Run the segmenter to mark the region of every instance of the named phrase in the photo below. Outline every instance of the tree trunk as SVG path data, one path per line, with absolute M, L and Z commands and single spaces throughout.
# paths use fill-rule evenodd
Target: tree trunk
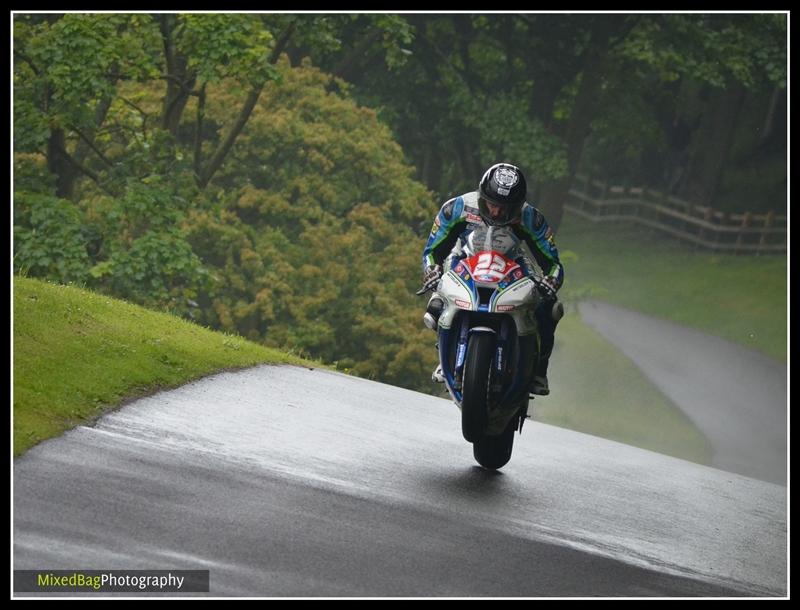
M 759 141 L 759 146 L 764 146 L 772 134 L 775 118 L 777 104 L 781 93 L 781 89 L 778 85 L 774 85 L 773 91 L 761 134 Z
M 180 120 L 195 83 L 195 75 L 188 71 L 188 58 L 177 51 L 175 43 L 175 33 L 177 17 L 171 14 L 160 16 L 160 28 L 163 40 L 165 56 L 167 90 L 163 100 L 162 119 L 162 128 L 170 132 L 173 136 L 177 136 Z
M 56 176 L 56 195 L 61 198 L 68 199 L 73 197 L 75 180 L 79 174 L 88 176 L 105 192 L 113 195 L 101 182 L 100 175 L 76 160 L 65 148 L 66 140 L 63 130 L 57 128 L 52 130 L 48 141 L 47 152 L 48 169 Z
M 48 141 L 47 158 L 48 168 L 56 177 L 56 193 L 57 197 L 70 200 L 74 192 L 74 184 L 78 173 L 64 152 L 66 149 L 66 139 L 64 131 L 60 128 L 56 128 L 51 131 Z
M 474 144 L 476 140 L 467 137 L 466 133 L 462 132 L 457 137 L 456 147 L 459 164 L 461 171 L 461 176 L 464 180 L 466 185 L 471 185 L 471 190 L 476 189 L 483 173 L 477 153 Z
M 714 91 L 705 113 L 702 126 L 697 132 L 690 165 L 686 197 L 702 205 L 711 205 L 716 194 L 724 169 L 729 157 L 739 113 L 744 102 L 745 90 L 741 85 L 735 84 L 727 89 Z
M 438 151 L 436 142 L 426 142 L 424 156 L 421 178 L 424 185 L 435 193 L 438 193 L 441 185 L 441 175 L 442 161 L 441 156 Z
M 199 92 L 196 114 L 194 153 L 193 165 L 196 178 L 200 176 L 202 172 L 202 155 L 203 129 L 205 113 L 206 87 L 204 83 Z
M 585 53 L 580 85 L 566 130 L 565 139 L 567 150 L 568 174 L 563 178 L 545 182 L 541 189 L 541 209 L 554 231 L 559 227 L 563 215 L 564 207 L 574 176 L 577 171 L 585 140 L 590 131 L 590 126 L 595 114 L 596 102 L 602 82 L 604 66 L 608 53 L 610 40 L 615 28 L 614 20 L 609 16 L 598 18 L 592 30 L 591 39 Z
M 96 133 L 100 128 L 104 122 L 113 100 L 110 95 L 101 99 L 98 103 L 95 109 L 93 126 L 85 133 L 83 138 L 78 143 L 75 150 L 74 158 L 80 163 L 84 162 L 93 149 L 96 153 L 95 140 Z M 100 152 L 99 156 L 103 156 Z
M 91 143 L 95 132 L 104 121 L 111 102 L 110 98 L 103 98 L 95 110 L 95 126 L 90 132 L 90 136 L 83 135 L 85 139 L 92 138 L 88 142 L 81 140 L 77 143 L 75 155 L 71 158 L 66 147 L 66 134 L 62 128 L 55 128 L 51 130 L 48 140 L 46 157 L 49 171 L 56 176 L 56 194 L 59 198 L 72 199 L 74 193 L 76 180 L 82 174 L 91 177 L 95 182 L 99 182 L 99 177 L 86 168 L 83 163 L 92 147 Z
M 378 41 L 381 33 L 379 29 L 376 28 L 371 30 L 364 36 L 358 40 L 330 72 L 334 76 L 341 78 L 347 81 L 351 81 L 356 77 L 364 73 L 357 68 L 363 65 L 363 61 L 368 54 L 368 50 Z
M 255 106 L 266 83 L 266 81 L 253 87 L 231 128 L 213 153 L 205 170 L 198 175 L 196 181 L 200 189 L 204 190 L 232 148 L 238 136 L 244 128 Z M 267 59 L 268 63 L 275 64 L 291 39 L 295 28 L 295 23 L 290 23 L 277 39 L 271 54 Z

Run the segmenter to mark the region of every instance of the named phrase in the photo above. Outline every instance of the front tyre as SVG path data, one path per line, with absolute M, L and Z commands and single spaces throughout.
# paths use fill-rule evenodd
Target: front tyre
M 500 468 L 506 464 L 510 459 L 512 453 L 513 443 L 519 420 L 519 416 L 515 415 L 508 424 L 503 432 L 497 436 L 483 436 L 473 443 L 473 453 L 474 457 L 479 464 L 485 468 L 495 470 Z
M 491 333 L 478 332 L 473 334 L 469 340 L 464 372 L 463 393 L 461 408 L 462 420 L 462 434 L 467 442 L 474 442 L 482 437 L 487 425 L 488 419 L 489 387 L 495 348 L 495 336 Z

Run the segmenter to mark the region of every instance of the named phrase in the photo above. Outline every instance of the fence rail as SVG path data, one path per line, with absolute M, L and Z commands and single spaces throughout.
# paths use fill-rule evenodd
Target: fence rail
M 770 212 L 765 214 L 742 213 L 734 214 L 718 211 L 706 206 L 700 206 L 656 190 L 638 187 L 611 186 L 601 181 L 578 175 L 575 179 L 565 210 L 595 222 L 630 221 L 658 230 L 700 247 L 721 251 L 756 254 L 787 252 L 787 217 Z

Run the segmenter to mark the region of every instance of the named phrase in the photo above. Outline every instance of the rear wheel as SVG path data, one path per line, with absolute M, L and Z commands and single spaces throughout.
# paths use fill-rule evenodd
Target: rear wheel
M 519 416 L 515 415 L 508 424 L 503 432 L 497 436 L 483 436 L 473 443 L 473 453 L 474 457 L 479 464 L 485 468 L 490 469 L 498 469 L 505 465 L 510 459 L 512 452 L 514 437 L 519 421 Z
M 474 442 L 482 437 L 488 421 L 489 382 L 494 357 L 495 339 L 493 334 L 480 332 L 472 335 L 469 340 L 464 372 L 463 393 L 461 408 L 462 420 L 462 434 L 467 442 Z

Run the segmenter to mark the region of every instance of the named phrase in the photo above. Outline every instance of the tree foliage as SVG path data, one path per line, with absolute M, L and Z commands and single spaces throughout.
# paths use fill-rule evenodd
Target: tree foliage
M 410 229 L 431 218 L 436 209 L 426 189 L 411 179 L 413 169 L 404 163 L 402 151 L 371 109 L 359 107 L 344 94 L 329 92 L 333 78 L 307 65 L 295 68 L 281 64 L 281 80 L 266 90 L 248 125 L 248 129 L 217 182 L 225 187 L 225 198 L 211 210 L 196 213 L 188 220 L 189 240 L 219 280 L 200 302 L 209 324 L 332 362 L 365 376 L 413 386 L 419 383 L 421 362 L 433 365 L 435 352 L 420 341 L 419 302 L 413 295 L 418 283 L 420 238 Z M 232 96 L 224 87 L 208 94 L 209 117 L 223 116 Z
M 786 16 L 781 14 L 488 14 L 414 15 L 407 17 L 414 27 L 408 60 L 392 73 L 363 52 L 357 69 L 351 67 L 347 74 L 359 100 L 378 108 L 418 170 L 419 177 L 442 199 L 471 188 L 486 165 L 501 159 L 518 163 L 531 177 L 531 196 L 556 226 L 573 176 L 580 169 L 608 179 L 641 183 L 720 205 L 733 193 L 720 188 L 730 178 L 766 165 L 779 167 L 762 175 L 762 198 L 739 197 L 738 206 L 781 206 L 784 198 L 763 182 L 768 174 L 780 177 L 780 166 L 785 167 L 785 148 L 780 147 L 780 125 L 785 113 L 787 49 Z M 333 71 L 338 56 L 319 52 L 313 59 Z M 758 114 L 761 124 L 754 128 L 745 111 L 733 112 L 740 106 Z M 760 129 L 759 137 L 745 137 L 747 129 Z M 750 150 L 736 157 L 736 145 Z
M 420 325 L 421 299 L 414 297 L 425 230 L 442 199 L 471 190 L 486 166 L 502 159 L 521 165 L 529 177 L 530 197 L 557 227 L 572 177 L 580 169 L 614 180 L 642 182 L 720 206 L 772 207 L 786 192 L 786 16 L 779 14 L 512 14 L 68 13 L 14 15 L 14 267 L 17 272 L 85 285 L 150 306 L 169 309 L 211 326 L 328 361 L 364 376 L 428 390 L 427 374 L 435 359 L 432 335 Z
M 422 368 L 432 366 L 436 352 L 420 338 L 419 302 L 413 295 L 418 277 L 420 238 L 412 229 L 429 221 L 436 209 L 428 191 L 414 180 L 401 150 L 374 110 L 353 103 L 345 83 L 307 65 L 292 66 L 271 53 L 286 46 L 295 28 L 294 45 L 308 50 L 333 49 L 342 44 L 338 36 L 355 21 L 348 16 L 316 17 L 297 29 L 298 16 L 282 15 L 257 18 L 245 15 L 199 14 L 195 15 L 149 15 L 106 21 L 71 16 L 22 20 L 17 30 L 17 115 L 15 207 L 15 268 L 28 274 L 75 282 L 149 306 L 167 308 L 206 324 L 327 361 L 369 377 L 420 388 L 427 386 Z M 392 43 L 407 35 L 403 20 L 386 15 L 375 19 L 376 41 L 389 65 L 401 65 L 404 54 Z M 114 52 L 91 46 L 72 56 L 62 36 L 79 36 L 93 27 Z M 131 33 L 130 49 L 115 48 L 111 30 Z M 80 71 L 80 63 L 95 61 L 84 80 L 59 74 Z M 208 166 L 225 146 L 225 155 L 209 181 Z M 27 78 L 38 64 L 49 66 L 37 74 L 37 85 Z M 246 117 L 236 110 L 250 103 Z M 235 131 L 235 144 L 224 144 Z

